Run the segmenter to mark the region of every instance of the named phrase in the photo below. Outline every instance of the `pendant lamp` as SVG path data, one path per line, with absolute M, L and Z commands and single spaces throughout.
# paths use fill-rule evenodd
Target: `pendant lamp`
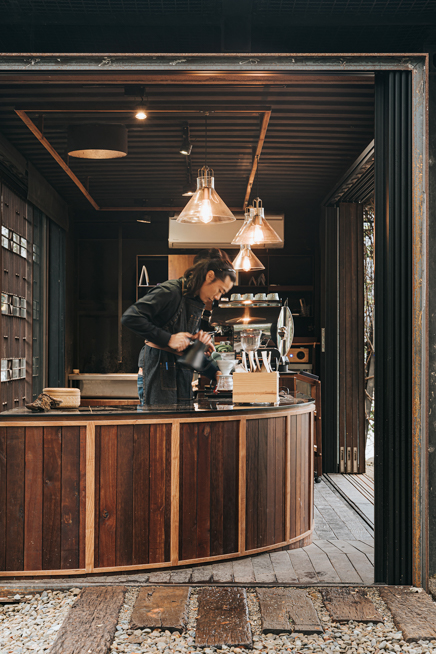
M 264 210 L 261 198 L 256 198 L 253 203 L 253 211 L 249 221 L 246 221 L 233 240 L 231 244 L 248 245 L 278 243 L 283 241 L 267 221 L 264 216 Z
M 205 164 L 202 168 L 198 170 L 197 189 L 186 206 L 177 218 L 177 222 L 184 223 L 211 224 L 232 222 L 236 220 L 232 213 L 216 192 L 214 182 L 214 171 L 207 166 L 207 117 L 206 115 L 205 132 Z
M 238 231 L 232 242 L 233 244 L 237 243 L 236 238 L 237 240 L 242 233 L 254 214 L 254 210 L 253 206 L 250 205 L 246 207 L 244 216 L 244 220 L 242 225 Z
M 214 171 L 206 165 L 198 171 L 197 186 L 197 190 L 178 217 L 176 222 L 187 223 L 201 223 L 208 224 L 232 222 L 236 220 L 232 213 L 217 193 L 214 187 Z
M 234 270 L 250 271 L 253 270 L 261 270 L 265 268 L 261 262 L 252 251 L 250 245 L 240 245 L 240 251 L 237 256 L 234 260 L 232 264 Z
M 127 130 L 124 125 L 116 124 L 85 124 L 81 125 L 73 125 L 68 128 L 68 154 L 73 157 L 89 159 L 110 159 L 123 157 L 127 155 L 127 143 L 128 139 Z

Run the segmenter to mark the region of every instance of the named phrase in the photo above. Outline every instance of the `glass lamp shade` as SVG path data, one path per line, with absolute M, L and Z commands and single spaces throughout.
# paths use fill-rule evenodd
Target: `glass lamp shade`
M 261 270 L 265 268 L 261 262 L 255 255 L 252 251 L 250 245 L 240 245 L 240 251 L 237 256 L 233 262 L 233 266 L 234 270 L 250 271 L 253 270 Z
M 234 238 L 232 242 L 233 244 L 237 243 L 237 240 L 246 227 L 247 223 L 249 223 L 251 219 L 254 214 L 254 210 L 252 206 L 251 205 L 246 207 L 245 212 L 244 221 L 242 225 Z
M 232 222 L 236 220 L 232 213 L 216 192 L 214 186 L 214 181 L 213 170 L 206 166 L 199 170 L 199 175 L 197 179 L 197 190 L 178 217 L 176 222 L 187 223 L 209 224 Z
M 91 159 L 110 159 L 123 157 L 127 155 L 127 146 L 128 136 L 126 126 L 118 124 L 84 124 L 82 125 L 73 125 L 68 128 L 68 154 L 73 157 Z
M 277 243 L 283 241 L 267 221 L 264 216 L 264 210 L 261 199 L 257 198 L 254 202 L 253 212 L 250 219 L 245 222 L 233 240 L 231 244 L 247 245 L 251 245 L 269 243 Z

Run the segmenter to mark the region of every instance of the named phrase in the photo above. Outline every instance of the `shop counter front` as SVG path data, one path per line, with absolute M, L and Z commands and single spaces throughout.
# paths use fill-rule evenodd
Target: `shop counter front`
M 0 576 L 78 575 L 165 568 L 231 559 L 276 549 L 301 547 L 311 543 L 313 526 L 313 475 L 314 404 L 313 399 L 298 394 L 277 406 L 232 406 L 230 402 L 206 400 L 191 404 L 147 407 L 92 407 L 36 414 L 22 408 L 0 414 Z

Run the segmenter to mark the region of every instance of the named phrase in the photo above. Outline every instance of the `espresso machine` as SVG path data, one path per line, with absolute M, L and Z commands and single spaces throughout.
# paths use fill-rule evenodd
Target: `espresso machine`
M 255 300 L 221 301 L 217 308 L 213 309 L 210 322 L 216 334 L 225 336 L 233 345 L 233 350 L 237 353 L 241 351 L 241 333 L 249 329 L 262 331 L 259 353 L 266 350 L 272 353 L 272 363 L 276 362 L 278 372 L 287 372 L 287 354 L 292 344 L 294 336 L 294 323 L 291 311 L 288 307 L 281 304 L 280 300 L 271 301 L 256 302 Z

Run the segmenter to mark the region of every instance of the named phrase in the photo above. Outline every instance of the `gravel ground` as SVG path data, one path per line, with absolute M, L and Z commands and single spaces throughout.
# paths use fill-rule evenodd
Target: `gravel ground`
M 388 651 L 409 654 L 436 654 L 436 641 L 407 644 L 402 639 L 402 634 L 396 630 L 391 615 L 376 589 L 368 589 L 368 594 L 383 617 L 384 622 L 379 624 L 367 624 L 352 622 L 341 624 L 332 622 L 322 602 L 321 593 L 315 589 L 307 589 L 325 630 L 322 635 L 284 634 L 261 634 L 259 605 L 255 589 L 251 588 L 246 591 L 253 638 L 253 653 L 263 652 L 276 653 L 319 653 L 332 654 L 338 652 L 353 654 L 383 654 Z M 54 640 L 69 607 L 74 602 L 79 590 L 73 589 L 69 591 L 46 591 L 33 595 L 22 596 L 19 604 L 0 607 L 0 654 L 27 654 L 31 652 L 46 652 Z M 111 654 L 122 652 L 128 654 L 154 653 L 159 654 L 188 654 L 195 652 L 214 653 L 216 648 L 196 649 L 195 644 L 195 627 L 198 608 L 196 588 L 192 588 L 188 616 L 188 625 L 185 633 L 146 629 L 130 630 L 129 625 L 132 610 L 140 588 L 129 588 L 120 614 L 115 638 L 110 650 Z M 248 649 L 223 647 L 223 649 L 240 654 Z
M 80 592 L 80 589 L 72 589 L 68 591 L 42 591 L 38 594 L 14 596 L 21 599 L 20 603 L 8 605 L 0 605 L 0 654 L 26 654 L 30 652 L 46 652 L 53 642 L 69 609 Z

